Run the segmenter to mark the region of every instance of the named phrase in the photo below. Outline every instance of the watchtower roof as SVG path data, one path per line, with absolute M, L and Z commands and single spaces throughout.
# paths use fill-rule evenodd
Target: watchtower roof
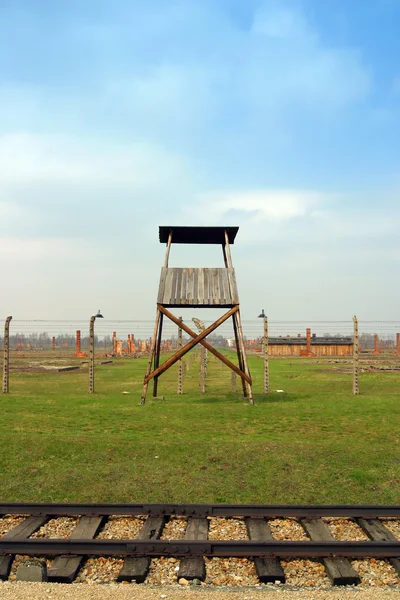
M 216 227 L 200 226 L 159 226 L 159 237 L 160 243 L 168 243 L 169 232 L 173 231 L 172 239 L 172 243 L 185 244 L 225 244 L 225 230 L 228 235 L 229 244 L 233 244 L 238 231 L 240 227 L 226 227 L 220 226 Z

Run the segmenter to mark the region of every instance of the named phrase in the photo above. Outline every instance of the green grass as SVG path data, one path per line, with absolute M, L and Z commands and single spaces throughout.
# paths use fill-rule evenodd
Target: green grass
M 252 407 L 238 394 L 231 394 L 231 373 L 214 358 L 210 362 L 207 394 L 199 393 L 198 358 L 185 378 L 183 396 L 176 395 L 176 366 L 159 379 L 159 392 L 165 400 L 152 400 L 150 388 L 146 406 L 139 405 L 146 360 L 116 360 L 113 364 L 96 367 L 96 394 L 87 394 L 87 371 L 63 373 L 11 373 L 10 394 L 1 396 L 0 444 L 0 496 L 3 501 L 182 502 L 281 503 L 397 503 L 400 490 L 400 374 L 395 372 L 361 374 L 361 396 L 351 395 L 351 375 L 308 360 L 273 360 L 270 364 L 272 390 L 283 389 L 284 393 L 262 394 L 263 364 L 259 357 L 250 357 L 250 366 L 254 380 L 256 406 Z

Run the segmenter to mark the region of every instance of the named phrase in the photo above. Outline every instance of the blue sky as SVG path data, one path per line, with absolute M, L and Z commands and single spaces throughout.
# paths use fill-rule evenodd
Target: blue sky
M 400 177 L 400 40 L 400 0 L 149 0 L 142 2 L 123 0 L 1 0 L 0 17 L 0 267 L 6 275 L 7 292 L 0 295 L 0 314 L 24 318 L 81 318 L 99 307 L 113 318 L 152 318 L 164 249 L 158 243 L 158 224 L 240 225 L 240 232 L 233 250 L 244 316 L 252 319 L 263 305 L 272 319 L 344 319 L 356 314 L 363 319 L 396 319 L 400 246 L 398 230 Z M 219 265 L 217 249 L 179 248 L 170 256 L 173 265 Z

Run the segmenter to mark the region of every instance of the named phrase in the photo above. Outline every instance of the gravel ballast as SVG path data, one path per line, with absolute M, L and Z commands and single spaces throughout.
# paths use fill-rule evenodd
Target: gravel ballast
M 6 515 L 2 518 L 0 518 L 0 537 L 4 536 L 5 535 L 12 529 L 21 523 L 26 517 L 13 515 Z

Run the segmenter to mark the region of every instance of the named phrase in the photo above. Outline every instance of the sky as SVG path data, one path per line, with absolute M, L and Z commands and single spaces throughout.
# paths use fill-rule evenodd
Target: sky
M 151 319 L 155 314 L 158 283 L 165 250 L 158 240 L 158 225 L 233 225 L 241 227 L 231 253 L 237 273 L 242 315 L 246 320 L 257 316 L 262 307 L 272 320 L 317 319 L 398 319 L 400 244 L 399 230 L 400 154 L 400 0 L 95 0 L 0 0 L 0 266 L 1 272 L 0 319 L 10 314 L 19 319 L 83 319 L 100 309 L 106 318 Z M 220 247 L 172 246 L 170 266 L 223 266 Z

